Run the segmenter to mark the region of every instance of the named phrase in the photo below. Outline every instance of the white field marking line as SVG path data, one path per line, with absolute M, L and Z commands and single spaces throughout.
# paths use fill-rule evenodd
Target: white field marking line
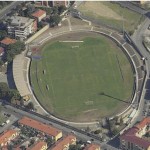
M 137 80 L 142 80 L 144 78 L 141 78 Z
M 49 32 L 49 35 L 52 36 L 52 34 L 53 33 Z
M 5 73 L 0 72 L 0 75 L 5 76 Z
M 121 45 L 123 46 L 127 43 L 126 42 Z
M 135 68 L 140 68 L 141 66 L 141 65 L 137 67 Z
M 135 54 L 130 57 L 132 57 L 136 56 L 136 54 Z
M 109 36 L 111 36 L 113 32 L 111 32 L 110 31 Z
M 137 68 L 137 69 L 141 67 L 142 66 L 139 66 L 135 68 Z
M 83 41 L 58 41 L 61 42 L 85 42 Z

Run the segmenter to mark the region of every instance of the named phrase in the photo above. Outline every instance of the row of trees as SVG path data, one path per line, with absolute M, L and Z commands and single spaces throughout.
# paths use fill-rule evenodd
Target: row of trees
M 14 89 L 10 89 L 7 84 L 8 83 L 0 82 L 0 99 L 4 99 L 8 101 L 8 102 L 12 102 L 15 98 L 15 100 L 18 99 L 16 100 L 21 100 L 21 97 L 18 91 Z
M 10 89 L 7 84 L 8 83 L 0 82 L 0 99 L 4 99 L 11 103 L 18 105 L 18 102 L 17 104 L 18 100 L 20 103 L 19 105 L 22 106 L 24 105 L 24 101 L 22 97 L 20 95 L 18 91 L 19 90 L 14 89 Z M 34 104 L 31 102 L 29 102 L 25 107 L 30 110 L 34 110 Z
M 5 7 L 11 3 L 11 1 L 0 1 L 0 9 L 4 8 Z
M 17 43 L 11 44 L 7 47 L 7 51 L 5 51 L 5 53 L 3 57 L 0 61 L 0 65 L 1 65 L 6 62 L 9 62 L 7 63 L 11 62 L 12 62 L 12 61 L 16 55 L 20 54 L 25 48 L 25 44 L 23 42 L 19 41 L 15 42 Z
M 39 9 L 41 9 L 45 10 L 48 16 L 49 16 L 48 20 L 47 20 L 51 27 L 54 26 L 58 25 L 58 24 L 61 20 L 60 14 L 66 10 L 66 7 L 62 5 L 63 6 L 56 7 L 58 6 L 51 7 L 53 8 L 49 8 L 45 7 Z M 11 15 L 16 14 L 14 13 L 18 13 L 20 16 L 34 18 L 30 15 L 34 12 L 39 8 L 37 8 L 32 4 L 29 4 L 25 7 L 28 9 L 23 10 L 22 7 L 24 7 L 25 3 L 24 3 L 22 4 L 21 4 L 17 6 L 16 7 L 16 8 L 12 10 Z M 39 25 L 40 28 L 42 25 L 42 21 Z
M 62 5 L 62 6 L 57 7 L 55 6 L 52 8 L 52 12 L 49 19 L 49 23 L 51 27 L 58 25 L 61 20 L 60 14 L 62 14 L 66 9 L 66 7 Z

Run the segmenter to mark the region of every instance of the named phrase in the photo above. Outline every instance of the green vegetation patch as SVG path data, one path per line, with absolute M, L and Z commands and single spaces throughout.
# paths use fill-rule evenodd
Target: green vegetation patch
M 110 40 L 102 36 L 93 37 L 87 37 L 80 39 L 84 42 L 64 42 L 54 41 L 45 45 L 42 50 L 42 59 L 38 60 L 32 60 L 30 72 L 31 83 L 34 91 L 37 97 L 44 107 L 52 113 L 62 118 L 77 121 L 97 120 L 99 117 L 105 117 L 103 116 L 111 115 L 117 112 L 121 109 L 125 107 L 126 103 L 122 102 L 122 100 L 127 102 L 131 99 L 133 84 L 133 75 L 132 70 L 127 58 L 121 50 Z
M 120 30 L 123 30 L 123 28 L 128 31 L 131 32 L 133 32 L 137 26 L 141 23 L 144 18 L 145 17 L 135 12 L 130 10 L 127 8 L 122 7 L 118 4 L 117 4 L 110 2 L 85 2 L 78 8 L 83 15 L 87 16 L 96 20 L 102 23 L 113 27 Z

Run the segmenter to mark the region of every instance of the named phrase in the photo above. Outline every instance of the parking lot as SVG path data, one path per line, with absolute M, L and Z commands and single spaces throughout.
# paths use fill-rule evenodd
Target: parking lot
M 2 124 L 0 124 L 0 133 L 2 133 L 3 131 L 6 131 L 7 129 L 13 128 L 13 125 L 12 124 L 16 122 L 19 119 L 15 116 L 4 111 L 1 111 L 2 118 L 4 116 L 5 120 L 6 120 L 5 122 L 3 122 Z M 7 121 L 7 122 L 6 121 Z

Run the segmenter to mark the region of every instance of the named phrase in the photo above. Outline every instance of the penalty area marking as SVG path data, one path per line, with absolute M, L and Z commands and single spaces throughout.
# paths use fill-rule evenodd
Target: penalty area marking
M 58 41 L 61 42 L 85 42 L 83 41 Z

